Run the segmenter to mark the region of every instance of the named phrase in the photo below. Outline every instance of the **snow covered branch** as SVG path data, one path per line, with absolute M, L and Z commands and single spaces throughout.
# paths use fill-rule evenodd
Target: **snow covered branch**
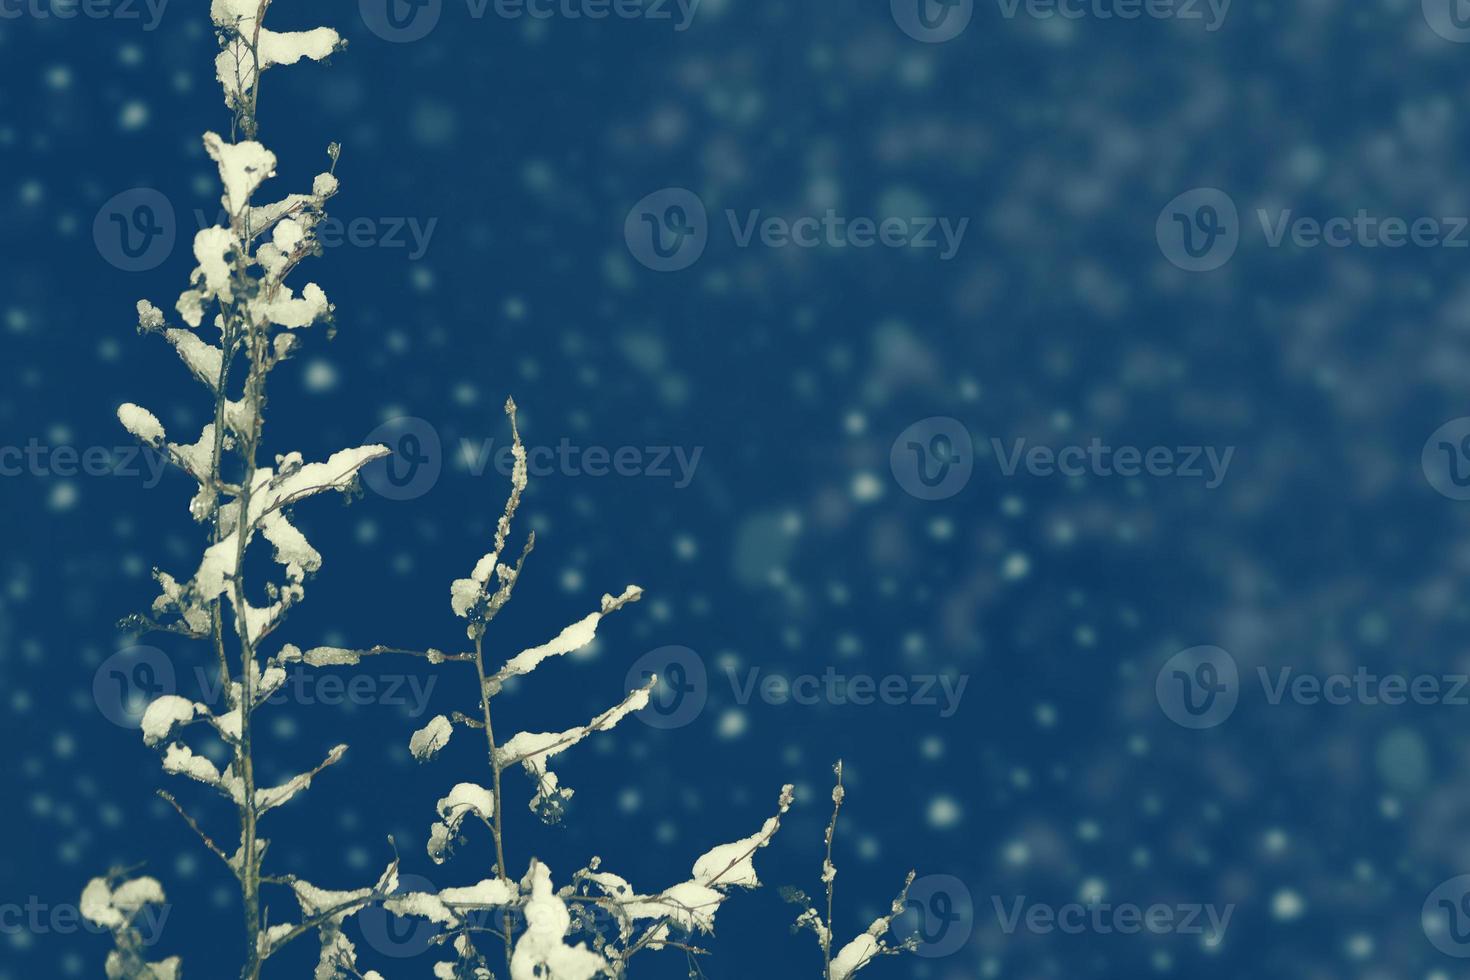
M 212 420 L 174 442 L 153 410 L 128 402 L 117 409 L 119 424 L 194 480 L 188 515 L 208 535 L 186 579 L 155 569 L 158 592 L 149 610 L 123 623 L 208 642 L 217 672 L 222 705 L 166 693 L 147 706 L 141 725 L 144 744 L 160 751 L 163 771 L 208 786 L 230 803 L 238 820 L 239 841 L 220 845 L 170 793 L 159 792 L 239 883 L 245 921 L 241 980 L 259 980 L 263 966 L 295 939 L 315 931 L 321 944 L 314 980 L 385 980 L 358 964 L 358 949 L 346 933 L 350 919 L 374 905 L 393 915 L 421 918 L 443 928 L 436 942 L 455 957 L 432 968 L 437 980 L 489 980 L 493 972 L 474 939 L 487 932 L 502 946 L 510 980 L 588 980 L 624 977 L 635 953 L 674 949 L 691 958 L 704 952 L 691 940 L 713 933 L 716 913 L 735 890 L 760 886 L 753 859 L 773 839 L 793 801 L 793 787 L 784 786 L 774 814 L 753 835 L 709 850 L 695 861 L 690 878 L 655 893 L 642 894 L 595 859 L 558 891 L 550 867 L 533 855 L 514 866 L 528 869 L 515 879 L 509 869 L 502 772 L 520 765 L 535 783 L 529 806 L 549 824 L 562 818 L 573 795 L 550 767 L 558 755 L 647 707 L 656 677 L 583 725 L 546 733 L 529 726 L 497 741 L 498 695 L 569 665 L 564 659 L 595 641 L 606 617 L 642 599 L 638 585 L 602 597 L 598 607 L 545 642 L 493 663 L 485 648 L 489 626 L 509 602 L 537 540 L 532 532 L 515 555 L 511 530 L 529 479 L 514 400 L 505 401 L 514 461 L 508 495 L 487 553 L 449 587 L 451 611 L 463 624 L 474 649 L 448 654 L 432 646 L 303 647 L 287 642 L 261 660 L 266 641 L 283 628 L 325 559 L 293 521 L 293 508 L 327 492 L 356 496 L 360 470 L 390 453 L 378 444 L 344 449 L 312 463 L 290 450 L 263 464 L 267 386 L 274 371 L 297 352 L 311 327 L 332 324 L 335 307 L 315 282 L 296 289 L 285 280 L 321 247 L 317 234 L 338 184 L 339 145 L 328 145 L 329 169 L 314 176 L 309 190 L 260 204 L 254 199 L 276 172 L 277 156 L 257 139 L 262 74 L 273 67 L 326 59 L 344 45 L 332 28 L 276 33 L 261 24 L 273 0 L 211 0 L 210 12 L 221 48 L 214 67 L 235 122 L 229 136 L 204 133 L 203 148 L 218 169 L 224 218 L 193 238 L 194 269 L 173 307 L 178 323 L 147 299 L 136 304 L 138 331 L 164 339 L 213 404 Z M 406 655 L 463 672 L 466 704 L 435 717 L 409 737 L 410 752 L 423 763 L 440 756 L 460 727 L 484 734 L 488 778 L 456 781 L 436 803 L 426 847 L 429 860 L 441 865 L 479 824 L 494 846 L 494 865 L 465 876 L 475 884 L 415 892 L 400 888 L 398 853 L 372 885 L 335 891 L 267 868 L 260 819 L 306 792 L 316 777 L 343 758 L 348 746 L 337 744 L 316 765 L 276 786 L 258 786 L 253 717 L 287 681 L 287 669 L 354 668 L 370 656 Z M 114 935 L 106 973 L 113 980 L 178 980 L 180 960 L 147 961 L 137 917 L 165 900 L 159 882 L 115 872 L 86 885 L 82 914 Z M 826 960 L 825 980 L 845 980 L 878 956 L 907 949 L 884 939 L 908 891 L 869 930 L 832 954 L 833 842 L 843 794 L 840 763 L 823 875 L 827 890 L 826 916 L 810 907 L 797 922 L 816 931 Z M 251 582 L 249 548 L 263 538 L 278 569 L 274 581 Z M 229 754 L 211 757 L 184 742 L 199 725 L 214 730 Z M 262 888 L 288 888 L 295 905 L 284 920 L 262 894 Z M 477 915 L 491 909 L 503 915 L 500 925 L 487 928 Z
M 915 878 L 915 871 L 909 871 L 901 892 L 891 904 L 889 913 L 873 921 L 867 930 L 842 947 L 834 957 L 832 952 L 834 895 L 837 870 L 832 855 L 839 815 L 846 796 L 843 784 L 843 763 L 839 760 L 834 767 L 836 782 L 832 793 L 833 813 L 825 835 L 826 855 L 823 865 L 822 879 L 826 893 L 826 913 L 825 918 L 803 892 L 786 889 L 785 896 L 788 901 L 807 906 L 794 922 L 793 931 L 812 930 L 822 950 L 824 961 L 823 980 L 846 980 L 880 956 L 911 952 L 918 947 L 914 936 L 897 945 L 890 944 L 886 938 L 892 927 L 893 921 L 905 912 L 909 890 Z

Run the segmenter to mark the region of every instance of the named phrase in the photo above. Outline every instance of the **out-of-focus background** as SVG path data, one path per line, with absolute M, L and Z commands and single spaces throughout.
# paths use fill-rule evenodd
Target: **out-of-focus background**
M 774 0 L 278 3 L 276 29 L 333 26 L 351 42 L 330 64 L 277 69 L 264 76 L 261 137 L 281 158 L 267 195 L 304 190 L 340 141 L 336 239 L 293 280 L 319 282 L 337 306 L 337 331 L 275 374 L 266 455 L 386 441 L 399 453 L 350 508 L 317 499 L 297 516 L 327 561 L 280 642 L 458 647 L 448 588 L 486 550 L 505 497 L 503 400 L 515 396 L 534 471 L 519 527 L 539 538 L 513 602 L 489 634 L 497 658 L 545 640 L 633 582 L 647 598 L 606 621 L 591 652 L 545 668 L 498 704 L 508 731 L 582 724 L 652 669 L 671 683 L 660 708 L 568 752 L 558 770 L 577 794 L 561 827 L 537 824 L 520 773 L 507 778 L 510 862 L 544 858 L 562 880 L 594 854 L 644 891 L 681 881 L 706 848 L 754 832 L 792 781 L 798 802 L 757 867 L 767 887 L 724 906 L 706 976 L 819 978 L 822 958 L 778 886 L 818 891 L 833 761 L 845 759 L 848 794 L 836 845 L 838 942 L 882 915 L 911 867 L 920 875 L 898 933 L 919 937 L 919 955 L 874 962 L 864 978 L 1428 978 L 1469 976 L 1470 700 L 1463 579 L 1470 561 L 1470 297 L 1465 276 L 1470 13 L 1460 1 L 915 0 L 809 3 Z M 4 730 L 0 865 L 0 979 L 99 976 L 109 940 L 76 924 L 81 887 L 109 867 L 143 864 L 171 898 L 154 944 L 195 978 L 226 979 L 238 968 L 239 900 L 228 874 L 153 790 L 167 785 L 218 840 L 232 840 L 232 810 L 200 788 L 166 777 L 136 731 L 136 705 L 167 689 L 196 698 L 207 652 L 171 637 L 119 633 L 114 622 L 152 601 L 151 567 L 188 575 L 203 542 L 186 509 L 193 483 L 132 452 L 115 407 L 139 401 L 173 432 L 198 432 L 209 403 L 164 343 L 134 334 L 138 298 L 170 310 L 192 267 L 191 238 L 219 213 L 219 183 L 199 136 L 226 130 L 206 4 L 181 0 L 0 0 L 0 723 Z M 435 714 L 473 708 L 473 673 L 378 659 L 353 690 L 307 673 L 261 719 L 266 781 L 307 769 L 338 741 L 352 750 L 303 797 L 267 818 L 271 866 L 337 889 L 370 883 L 399 845 L 406 872 L 443 888 L 489 874 L 483 834 L 441 868 L 423 854 L 434 803 L 456 782 L 484 778 L 484 751 L 463 734 L 432 764 L 410 758 L 407 736 Z M 423 934 L 380 916 L 353 931 L 365 963 L 392 977 L 430 975 Z M 684 977 L 683 955 L 637 959 L 638 977 Z M 307 976 L 314 951 L 301 943 L 274 975 Z

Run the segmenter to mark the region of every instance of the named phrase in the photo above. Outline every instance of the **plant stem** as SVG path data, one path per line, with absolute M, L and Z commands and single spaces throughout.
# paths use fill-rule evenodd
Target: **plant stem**
M 243 800 L 240 807 L 242 830 L 241 880 L 248 945 L 243 980 L 258 980 L 260 969 L 259 938 L 261 926 L 259 891 L 260 860 L 257 850 L 257 812 L 252 747 L 252 716 L 254 708 L 254 652 L 245 615 L 246 599 L 243 577 L 244 559 L 251 532 L 250 504 L 257 467 L 256 459 L 263 422 L 262 408 L 265 353 L 253 323 L 247 322 L 249 369 L 245 395 L 249 429 L 242 447 L 244 465 L 236 528 L 237 542 L 233 581 L 236 628 L 240 643 L 242 664 L 240 742 L 237 755 L 241 765 Z
M 844 793 L 842 782 L 843 767 L 840 759 L 835 767 L 836 783 L 833 792 L 834 810 L 826 835 L 826 858 L 824 866 L 824 873 L 827 895 L 827 916 L 826 929 L 823 939 L 823 948 L 825 965 L 824 974 L 825 980 L 831 980 L 831 939 L 834 927 L 833 914 L 835 883 L 835 868 L 832 861 L 833 844 Z
M 259 888 L 261 867 L 257 831 L 258 818 L 253 761 L 252 717 L 255 706 L 255 651 L 245 614 L 247 599 L 244 578 L 245 556 L 253 531 L 250 510 L 264 420 L 265 380 L 270 366 L 264 331 L 255 323 L 245 302 L 235 314 L 234 334 L 245 338 L 247 373 L 243 401 L 246 432 L 238 433 L 243 470 L 236 505 L 236 544 L 232 578 L 234 617 L 241 655 L 240 734 L 236 755 L 242 787 L 242 801 L 239 806 L 241 825 L 240 879 L 246 930 L 246 958 L 241 980 L 258 980 L 261 968 L 260 946 L 261 916 Z M 249 296 L 252 285 L 247 264 L 251 231 L 243 214 L 231 222 L 238 243 L 234 272 L 238 295 Z M 222 386 L 216 397 L 224 402 L 229 396 Z
M 492 773 L 492 788 L 493 820 L 492 833 L 495 846 L 498 876 L 504 881 L 509 881 L 503 845 L 503 822 L 500 773 L 490 705 L 491 697 L 488 689 L 483 654 L 483 635 L 476 635 L 474 659 L 477 675 L 483 722 L 487 740 L 489 762 Z M 507 968 L 509 970 L 513 952 L 511 924 L 507 920 L 502 935 L 505 944 Z

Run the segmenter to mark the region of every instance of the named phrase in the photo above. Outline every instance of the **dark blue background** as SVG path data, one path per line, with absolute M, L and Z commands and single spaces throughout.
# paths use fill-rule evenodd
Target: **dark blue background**
M 281 161 L 265 196 L 306 189 L 330 140 L 343 144 L 336 217 L 438 219 L 428 255 L 342 246 L 301 270 L 337 303 L 338 331 L 276 374 L 266 451 L 324 457 L 400 414 L 429 420 L 452 456 L 438 485 L 418 500 L 313 501 L 297 514 L 327 562 L 282 640 L 459 647 L 447 589 L 486 549 L 507 485 L 452 465 L 459 439 L 508 438 L 499 405 L 514 394 L 528 444 L 703 447 L 694 481 L 557 474 L 533 482 L 519 526 L 539 533 L 523 582 L 488 639 L 496 658 L 542 641 L 633 581 L 648 597 L 604 623 L 595 658 L 548 666 L 498 705 L 505 731 L 573 726 L 615 701 L 630 663 L 665 644 L 693 648 L 711 668 L 711 704 L 693 725 L 667 733 L 631 722 L 568 753 L 557 770 L 578 793 L 562 828 L 537 826 L 519 773 L 506 781 L 511 865 L 539 854 L 562 880 L 592 855 L 649 891 L 682 879 L 705 848 L 755 831 L 789 780 L 799 803 L 757 865 L 766 888 L 726 904 L 705 970 L 711 978 L 819 977 L 820 955 L 774 886 L 818 887 L 832 761 L 846 759 L 849 794 L 837 846 L 839 942 L 867 926 L 912 868 L 965 881 L 977 912 L 973 938 L 951 957 L 880 960 L 863 977 L 1461 977 L 1423 937 L 1419 906 L 1436 883 L 1470 869 L 1465 708 L 1268 706 L 1256 695 L 1220 730 L 1188 733 L 1154 703 L 1154 673 L 1173 652 L 1203 642 L 1227 647 L 1246 668 L 1463 672 L 1467 506 L 1434 494 L 1419 469 L 1423 440 L 1466 409 L 1470 344 L 1461 252 L 1265 249 L 1255 234 L 1222 271 L 1190 277 L 1164 261 L 1153 235 L 1160 207 L 1192 186 L 1226 187 L 1247 213 L 1268 203 L 1314 214 L 1466 214 L 1466 48 L 1432 35 L 1415 3 L 1236 3 L 1221 32 L 1168 21 L 1041 23 L 981 3 L 967 32 L 944 45 L 919 45 L 897 30 L 885 3 L 706 2 L 687 33 L 651 21 L 472 20 L 454 0 L 428 39 L 395 46 L 367 31 L 353 3 L 277 2 L 276 28 L 333 25 L 352 42 L 331 64 L 278 69 L 265 76 L 261 136 Z M 198 137 L 229 126 L 211 70 L 215 47 L 204 3 L 174 0 L 155 32 L 125 19 L 0 19 L 0 417 L 5 445 L 127 446 L 114 409 L 135 400 L 192 442 L 209 404 L 162 342 L 134 336 L 132 304 L 145 296 L 169 312 L 189 273 L 193 210 L 217 211 L 217 180 Z M 190 481 L 30 474 L 0 480 L 0 714 L 5 730 L 0 902 L 73 904 L 89 876 L 144 860 L 174 902 L 158 954 L 183 954 L 187 976 L 225 979 L 238 967 L 239 901 L 228 875 L 153 791 L 166 784 L 225 842 L 234 811 L 162 773 L 140 738 L 103 718 L 91 694 L 97 665 L 135 640 L 112 624 L 152 600 L 151 565 L 188 575 L 204 538 L 186 512 Z M 464 733 L 429 766 L 411 761 L 402 709 L 287 706 L 262 749 L 267 780 L 307 768 L 339 740 L 353 749 L 300 800 L 267 818 L 271 866 L 334 888 L 369 883 L 399 841 L 405 871 L 457 886 L 489 874 L 482 835 L 442 869 L 422 852 L 435 800 L 455 782 L 484 778 L 482 743 Z M 846 215 L 880 215 L 897 194 L 972 225 L 954 261 L 921 252 L 736 249 L 721 226 L 693 269 L 661 276 L 633 262 L 621 233 L 633 202 L 665 186 L 690 187 L 711 207 L 797 214 L 833 194 Z M 1238 447 L 1220 490 L 1189 480 L 1003 478 L 987 441 L 1085 442 L 1095 435 L 1115 444 Z M 990 899 L 1068 903 L 1100 881 L 1110 901 L 1236 904 L 1229 933 L 1210 950 L 1195 937 L 1002 935 Z M 962 707 L 736 704 L 720 662 L 774 673 L 968 674 Z M 933 504 L 907 496 L 889 472 L 889 447 L 906 426 L 932 415 L 962 419 L 983 451 L 965 491 Z M 102 259 L 91 232 L 99 206 L 135 186 L 161 189 L 179 214 L 180 244 L 157 270 L 126 274 Z M 0 940 L 0 979 L 101 975 L 104 937 L 10 928 Z M 473 709 L 473 674 L 440 669 L 431 712 Z M 638 977 L 683 976 L 682 955 L 635 960 Z M 1419 749 L 1429 768 L 1406 779 L 1383 744 Z M 1300 894 L 1306 914 L 1284 923 L 1269 911 L 1281 888 Z M 207 651 L 151 636 L 184 673 Z M 428 975 L 430 959 L 386 963 L 363 952 L 388 977 Z M 267 972 L 304 977 L 305 942 Z

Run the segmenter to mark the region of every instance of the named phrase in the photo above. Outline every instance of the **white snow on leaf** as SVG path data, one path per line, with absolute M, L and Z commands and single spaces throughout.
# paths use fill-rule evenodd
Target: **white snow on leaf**
M 307 232 L 297 220 L 287 219 L 281 221 L 275 226 L 272 241 L 275 246 L 283 253 L 289 254 L 302 242 Z
M 177 743 L 171 743 L 166 750 L 163 762 L 164 771 L 176 775 L 182 775 L 224 790 L 226 786 L 219 771 L 208 758 L 194 754 L 188 747 Z
M 140 441 L 151 446 L 162 446 L 166 438 L 166 433 L 162 425 L 156 417 L 146 409 L 131 403 L 125 403 L 119 407 L 117 414 L 119 421 L 127 431 Z
M 257 947 L 262 957 L 269 956 L 276 944 L 296 927 L 290 923 L 283 923 L 270 926 L 257 935 Z
M 190 722 L 200 715 L 208 715 L 208 709 L 205 705 L 190 701 L 186 698 L 176 695 L 163 695 L 150 703 L 144 713 L 141 723 L 141 728 L 145 744 L 152 747 L 168 737 L 176 725 Z
M 767 820 L 759 834 L 714 848 L 696 860 L 693 880 L 673 886 L 656 895 L 620 901 L 620 908 L 631 920 L 666 919 L 687 931 L 713 932 L 715 914 L 728 895 L 725 889 L 733 887 L 759 887 L 752 860 L 755 851 L 767 845 L 779 828 L 781 817 L 788 812 L 794 796 L 794 786 L 785 785 L 780 795 L 777 815 Z M 668 935 L 668 924 L 661 922 L 652 927 L 644 937 L 649 948 L 661 948 Z
M 235 612 L 244 619 L 248 636 L 255 640 L 277 622 L 287 606 L 300 599 L 302 574 L 317 570 L 321 557 L 289 523 L 272 515 L 315 494 L 334 490 L 344 491 L 353 485 L 361 466 L 391 453 L 385 446 L 370 446 L 336 452 L 327 461 L 302 465 L 298 454 L 284 457 L 280 475 L 267 466 L 257 470 L 250 495 L 247 540 L 260 528 L 276 547 L 278 559 L 286 563 L 288 583 L 281 591 L 280 601 L 263 610 L 247 605 Z M 156 602 L 156 612 L 175 607 L 191 626 L 196 622 L 209 622 L 204 606 L 226 592 L 235 572 L 240 536 L 239 501 L 232 501 L 220 509 L 220 524 L 228 533 L 206 550 L 188 590 L 174 583 L 172 587 L 165 583 L 162 607 Z M 228 590 L 232 605 L 236 600 L 232 590 Z
M 84 889 L 80 900 L 80 913 L 87 920 L 99 926 L 110 929 L 122 926 L 125 920 L 121 912 L 113 906 L 111 889 L 106 879 L 100 877 L 91 879 Z
M 181 959 L 177 955 L 164 960 L 145 964 L 146 972 L 139 972 L 135 957 L 126 957 L 116 949 L 108 953 L 105 965 L 105 976 L 112 980 L 128 980 L 135 977 L 150 980 L 180 980 Z
M 383 902 L 384 909 L 396 916 L 422 918 L 437 924 L 449 926 L 457 924 L 458 918 L 452 910 L 447 907 L 437 894 L 423 892 L 414 892 L 391 896 Z
M 291 194 L 281 200 L 261 205 L 252 205 L 247 214 L 247 223 L 253 238 L 259 236 L 265 231 L 273 228 L 289 215 L 302 213 L 308 206 L 319 203 L 313 195 L 299 194 Z
M 460 783 L 455 785 L 449 794 L 438 801 L 437 811 L 443 820 L 457 824 L 467 815 L 472 814 L 487 822 L 493 820 L 494 808 L 493 794 L 490 790 L 473 783 Z
M 524 650 L 509 660 L 496 676 L 498 683 L 512 677 L 528 674 L 548 658 L 568 654 L 587 646 L 595 638 L 598 625 L 603 617 L 629 603 L 638 601 L 642 595 L 642 589 L 637 586 L 630 586 L 617 598 L 607 595 L 603 596 L 600 610 L 563 629 L 559 635 L 545 644 Z
M 511 905 L 518 897 L 518 892 L 512 883 L 497 879 L 486 879 L 473 886 L 442 889 L 438 894 L 418 892 L 392 896 L 384 901 L 384 908 L 393 914 L 404 917 L 418 917 L 441 925 L 456 926 L 463 920 L 462 912 Z
M 139 331 L 144 333 L 156 330 L 161 330 L 165 324 L 164 314 L 155 305 L 146 300 L 139 300 L 136 305 L 139 321 Z
M 261 510 L 262 514 L 327 490 L 342 490 L 351 485 L 358 471 L 372 461 L 390 455 L 392 451 L 385 446 L 373 445 L 338 451 L 325 461 L 307 464 L 288 472 L 283 469 L 281 477 L 273 483 Z M 256 503 L 252 501 L 252 514 L 256 513 Z
M 238 245 L 230 229 L 221 227 L 204 228 L 195 235 L 193 250 L 197 264 L 190 277 L 191 288 L 182 293 L 176 305 L 177 310 L 188 325 L 197 328 L 203 323 L 204 305 L 217 299 L 229 303 L 233 298 L 231 255 Z
M 845 945 L 833 958 L 831 965 L 831 980 L 846 980 L 870 962 L 878 954 L 881 947 L 878 939 L 870 933 L 863 933 Z M 882 927 L 886 929 L 889 923 L 886 919 L 881 919 L 874 923 L 874 928 Z
M 482 596 L 484 589 L 483 584 L 472 579 L 456 579 L 451 586 L 451 606 L 455 615 L 461 618 L 468 618 L 475 605 Z
M 303 662 L 310 666 L 322 667 L 327 666 L 341 666 L 354 665 L 360 662 L 360 655 L 355 651 L 340 648 L 328 647 L 316 647 L 306 652 L 303 656 Z
M 344 969 L 357 970 L 356 947 L 340 929 L 327 927 L 318 930 L 321 946 L 317 965 L 312 975 L 313 980 L 340 980 L 345 976 L 354 975 L 342 973 Z M 361 976 L 363 980 L 382 979 L 380 975 L 371 970 Z
M 274 560 L 285 567 L 291 572 L 289 577 L 298 582 L 305 574 L 315 573 L 321 568 L 322 557 L 303 535 L 279 510 L 263 517 L 260 522 L 260 528 L 263 535 L 274 547 Z
M 579 876 L 594 883 L 607 895 L 612 898 L 619 899 L 633 898 L 637 893 L 628 881 L 617 874 L 601 871 L 585 871 Z
M 213 391 L 217 391 L 223 356 L 221 349 L 205 342 L 191 331 L 179 328 L 170 328 L 163 332 L 164 337 L 174 347 L 185 364 L 194 376 Z
M 191 445 L 169 443 L 169 449 L 172 455 L 189 474 L 202 484 L 207 481 L 212 471 L 216 436 L 215 427 L 212 422 L 205 425 L 198 441 Z M 227 446 L 231 443 L 227 440 Z
M 285 783 L 275 787 L 256 790 L 256 803 L 258 811 L 263 813 L 284 804 L 309 787 L 317 772 L 309 772 L 296 775 Z M 318 770 L 334 764 L 342 758 L 348 747 L 344 744 L 339 744 L 332 749 Z
M 745 839 L 713 848 L 697 860 L 693 870 L 694 880 L 700 883 L 728 887 L 734 886 L 752 888 L 760 886 L 753 862 L 755 851 L 768 845 L 781 824 L 778 816 L 767 820 L 760 832 Z
M 283 686 L 287 679 L 287 675 L 284 669 L 278 666 L 269 666 L 262 674 L 252 661 L 251 667 L 254 678 L 252 687 L 257 701 L 264 701 Z
M 501 907 L 513 903 L 518 897 L 518 891 L 512 883 L 501 879 L 486 879 L 473 886 L 443 889 L 438 895 L 444 903 L 457 909 L 476 909 L 490 907 Z
M 366 901 L 372 894 L 372 888 L 364 888 L 349 890 L 332 890 L 321 888 L 303 879 L 295 879 L 291 886 L 302 908 L 303 915 L 310 918 L 320 915 L 331 909 L 358 901 Z M 343 911 L 336 914 L 342 919 L 352 913 Z
M 505 767 L 519 762 L 528 766 L 539 765 L 543 771 L 548 760 L 580 742 L 591 734 L 609 730 L 629 715 L 647 706 L 650 688 L 646 687 L 632 691 L 623 702 L 594 719 L 591 723 L 561 732 L 551 733 L 520 732 L 498 749 L 497 756 Z
M 471 578 L 481 586 L 487 585 L 498 563 L 498 553 L 493 551 L 481 557 L 472 571 Z
M 521 887 L 530 896 L 524 908 L 526 931 L 516 943 L 510 966 L 512 980 L 590 980 L 600 974 L 609 974 L 609 963 L 581 942 L 574 947 L 566 945 L 565 938 L 571 927 L 571 916 L 563 901 L 553 892 L 549 867 L 534 859 Z
M 251 306 L 257 320 L 270 322 L 287 329 L 299 329 L 308 327 L 330 314 L 332 307 L 325 294 L 316 283 L 309 283 L 304 287 L 301 298 L 296 298 L 289 286 L 278 285 L 269 298 L 258 300 Z
M 629 715 L 647 706 L 651 687 L 658 682 L 655 677 L 646 687 L 631 692 L 624 701 L 595 718 L 587 725 L 555 733 L 519 732 L 496 750 L 496 763 L 504 769 L 519 762 L 537 783 L 537 792 L 529 804 L 532 810 L 538 812 L 558 799 L 565 802 L 575 791 L 560 786 L 557 774 L 548 771 L 549 760 L 594 733 L 610 730 Z
M 120 945 L 122 934 L 129 930 L 133 919 L 147 905 L 162 905 L 166 903 L 165 891 L 155 878 L 143 877 L 124 881 L 114 889 L 108 878 L 92 878 L 85 887 L 81 896 L 79 910 L 83 918 L 97 926 L 118 933 Z M 173 970 L 177 969 L 178 961 L 176 957 L 163 962 L 173 964 Z M 157 973 L 157 977 L 172 976 L 175 973 Z M 109 959 L 109 963 L 113 962 L 114 953 Z
M 211 19 L 216 26 L 223 27 L 248 26 L 253 23 L 260 6 L 259 0 L 211 0 Z
M 300 662 L 313 667 L 342 666 L 356 665 L 362 661 L 360 651 L 334 647 L 315 647 L 303 653 L 298 647 L 288 644 L 282 648 L 278 659 L 283 663 Z
M 214 724 L 218 731 L 229 738 L 237 741 L 241 738 L 242 728 L 242 709 L 236 708 L 215 718 Z
M 252 8 L 246 13 L 240 0 L 216 0 L 213 9 L 214 20 L 218 26 L 234 30 L 238 35 L 230 39 L 216 59 L 216 74 L 225 94 L 226 104 L 232 108 L 239 106 L 256 84 L 256 65 L 261 72 L 275 66 L 295 64 L 303 59 L 322 60 L 334 53 L 343 43 L 336 31 L 325 27 L 299 32 L 275 32 L 255 25 L 256 3 L 247 4 Z M 255 39 L 254 52 L 246 38 Z
M 488 825 L 492 824 L 494 813 L 494 798 L 491 791 L 473 783 L 459 783 L 451 790 L 450 794 L 438 801 L 436 809 L 440 820 L 431 826 L 427 852 L 436 864 L 443 863 L 459 833 L 460 826 L 465 817 L 473 814 Z
M 426 725 L 412 734 L 410 741 L 410 751 L 418 761 L 423 762 L 433 758 L 449 741 L 453 733 L 453 726 L 445 715 L 437 715 Z
M 713 932 L 715 913 L 728 896 L 723 892 L 695 881 L 689 881 L 671 887 L 658 895 L 624 903 L 622 908 L 633 920 L 666 918 L 687 932 L 700 931 Z

